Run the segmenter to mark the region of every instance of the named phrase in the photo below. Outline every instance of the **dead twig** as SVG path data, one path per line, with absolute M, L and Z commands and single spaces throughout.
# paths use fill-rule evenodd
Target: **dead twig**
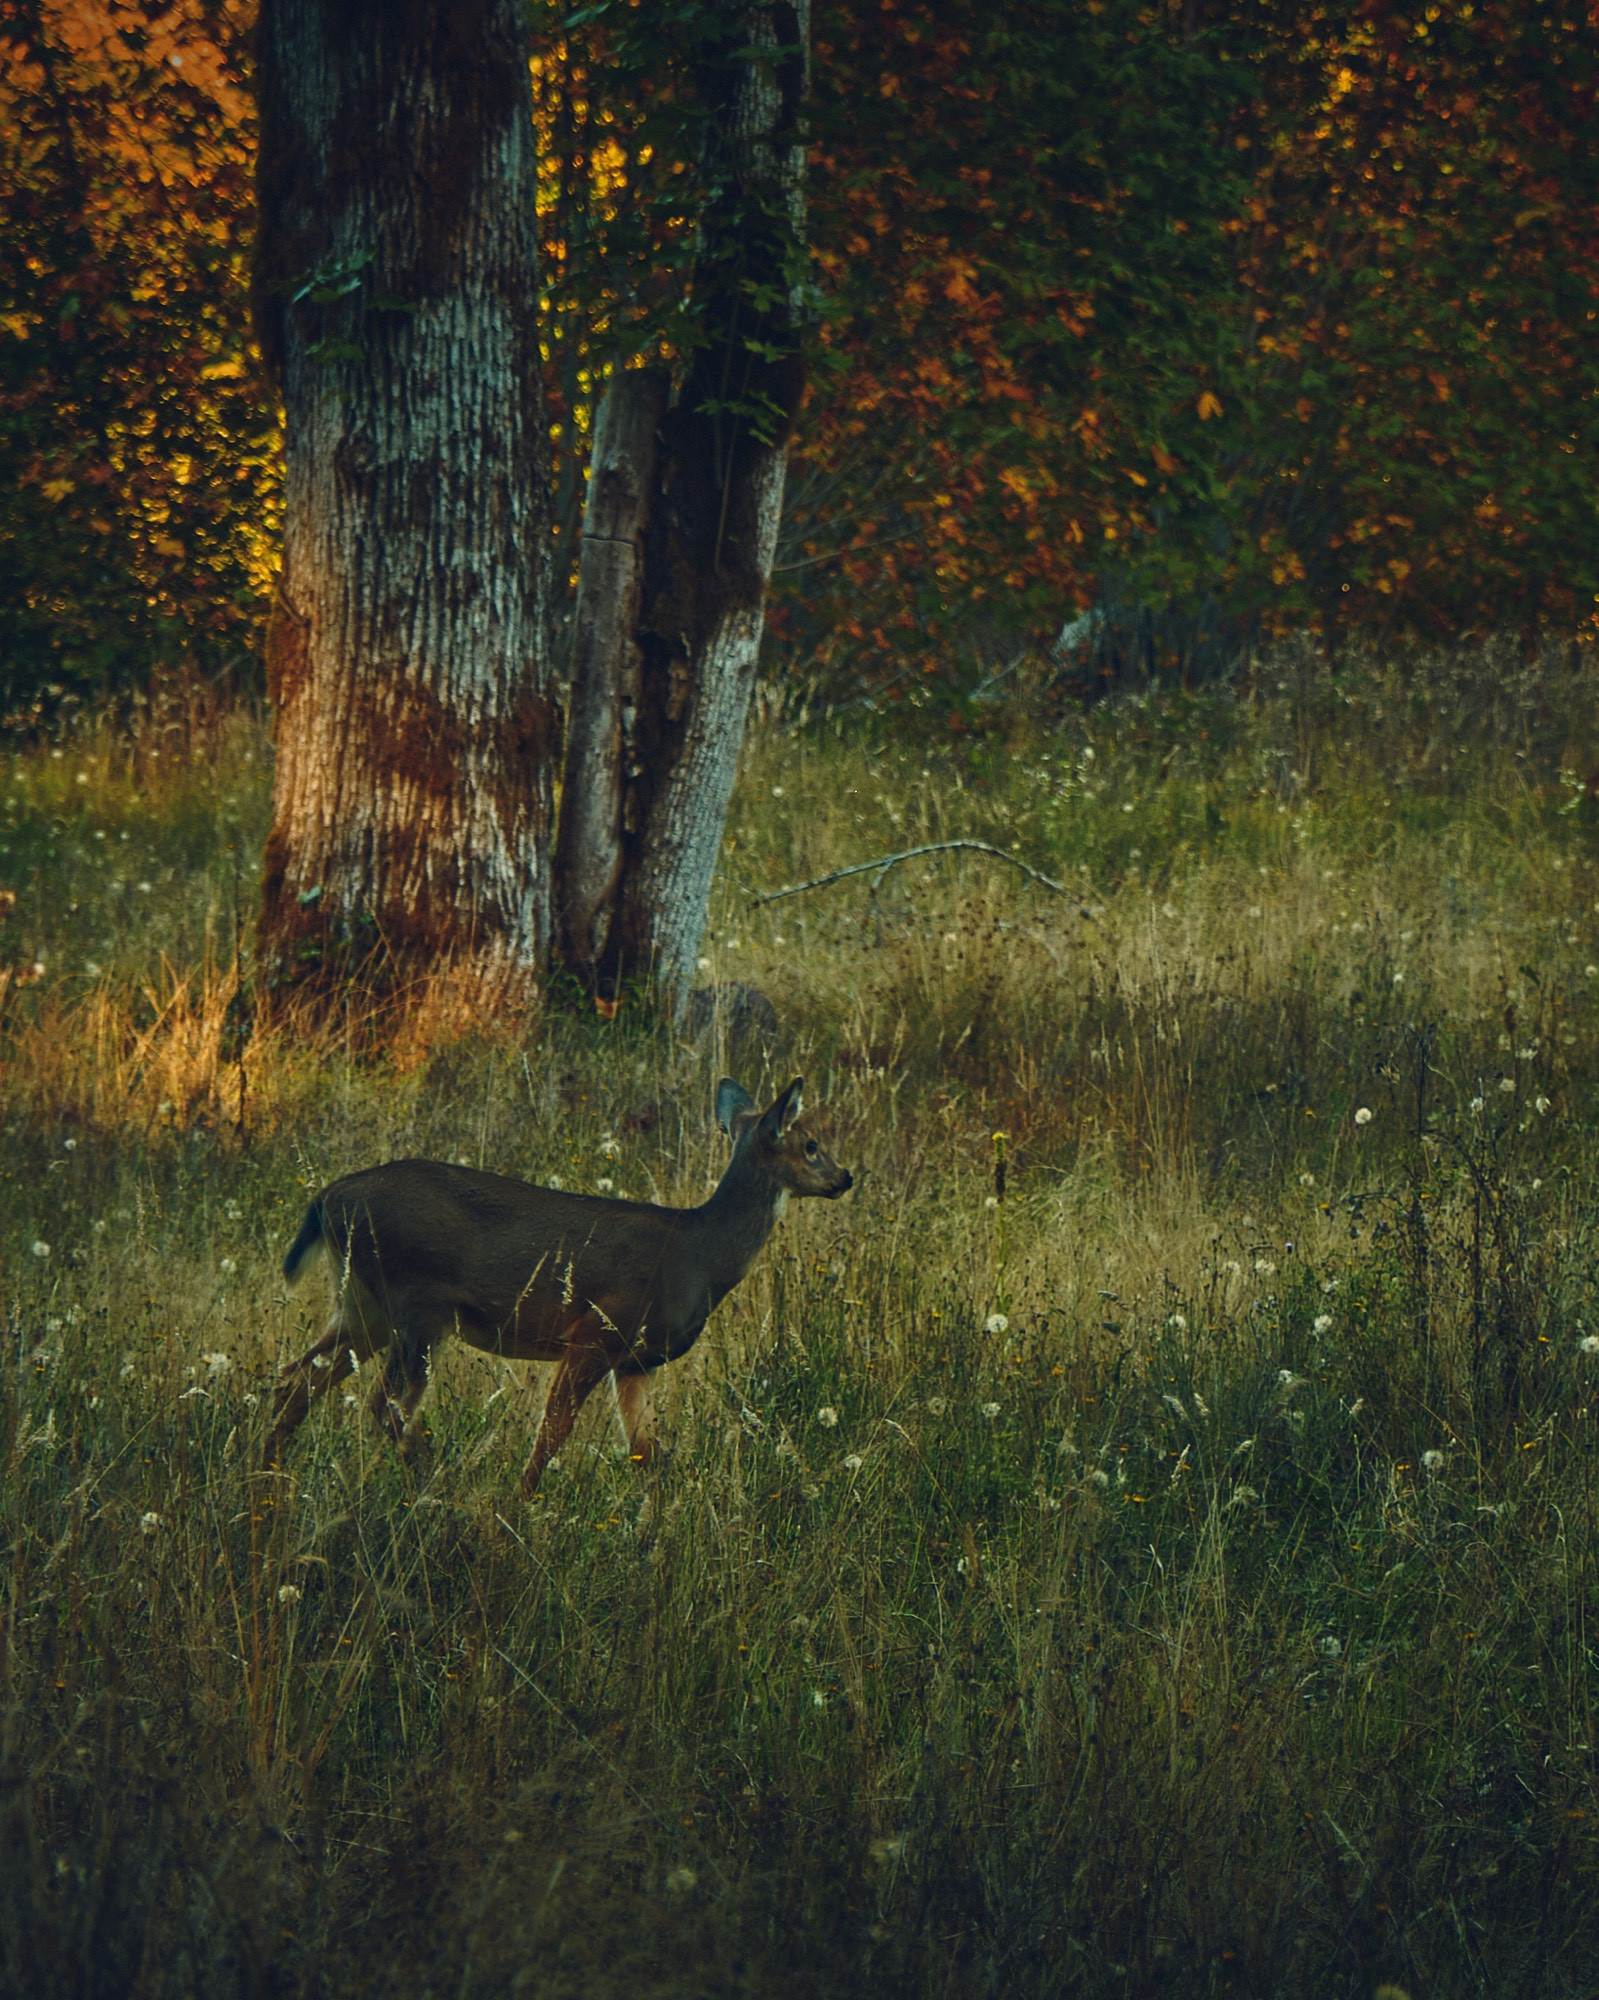
M 900 863 L 925 856 L 954 851 L 981 853 L 1016 867 L 1032 880 L 1058 895 L 1070 894 L 1065 887 L 1016 857 L 985 842 L 973 839 L 959 839 L 923 845 L 835 870 L 821 877 L 756 895 L 752 899 L 752 908 L 865 873 L 874 875 L 869 891 L 874 895 L 889 870 Z

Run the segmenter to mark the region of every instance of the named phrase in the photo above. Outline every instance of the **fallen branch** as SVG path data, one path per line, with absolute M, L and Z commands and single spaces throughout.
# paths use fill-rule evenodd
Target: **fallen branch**
M 924 845 L 835 870 L 819 878 L 756 895 L 752 900 L 753 907 L 832 884 L 863 873 L 874 874 L 869 891 L 874 895 L 889 870 L 900 863 L 925 856 L 954 851 L 981 853 L 1016 867 L 1031 879 L 1059 896 L 1070 893 L 1065 887 L 1016 857 L 985 842 L 972 839 L 958 839 Z

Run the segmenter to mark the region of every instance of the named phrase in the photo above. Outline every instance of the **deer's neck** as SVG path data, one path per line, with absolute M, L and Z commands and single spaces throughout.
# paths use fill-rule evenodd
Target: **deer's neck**
M 715 1191 L 698 1212 L 705 1238 L 708 1273 L 718 1296 L 735 1286 L 753 1265 L 787 1204 L 788 1195 L 775 1176 L 734 1158 Z

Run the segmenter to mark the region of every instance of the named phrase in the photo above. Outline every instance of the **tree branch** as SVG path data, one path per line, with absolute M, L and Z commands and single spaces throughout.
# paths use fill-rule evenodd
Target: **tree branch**
M 933 854 L 955 851 L 982 853 L 1016 867 L 1031 879 L 1060 896 L 1070 892 L 1063 886 L 1014 856 L 986 842 L 972 839 L 958 839 L 918 846 L 908 850 L 841 868 L 815 879 L 758 894 L 752 898 L 751 907 L 757 907 L 792 895 L 827 886 L 844 879 L 864 873 L 874 873 L 871 891 L 874 895 L 883 878 L 892 867 L 909 860 Z

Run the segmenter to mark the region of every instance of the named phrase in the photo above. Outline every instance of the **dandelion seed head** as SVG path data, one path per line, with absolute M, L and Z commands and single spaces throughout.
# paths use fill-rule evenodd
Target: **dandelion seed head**
M 1009 1324 L 1008 1316 L 1001 1312 L 996 1312 L 989 1315 L 985 1321 L 984 1331 L 990 1335 L 1002 1335 L 1008 1330 Z
M 139 1524 L 141 1534 L 146 1537 L 154 1536 L 159 1530 L 162 1524 L 162 1518 L 158 1512 L 153 1510 L 147 1510 L 141 1516 Z
M 218 1350 L 206 1353 L 201 1357 L 206 1366 L 208 1379 L 214 1380 L 226 1375 L 234 1367 L 233 1358 L 228 1352 Z
M 1188 1320 L 1182 1312 L 1174 1312 L 1167 1316 L 1165 1324 L 1169 1330 L 1180 1333 L 1188 1330 Z
M 862 1456 L 857 1453 L 850 1453 L 844 1457 L 842 1462 L 845 1470 L 853 1473 L 861 1469 L 864 1462 Z
M 595 1182 L 596 1192 L 602 1195 L 614 1195 L 616 1184 L 614 1179 L 607 1177 L 602 1177 Z
M 986 1402 L 981 1407 L 981 1415 L 988 1420 L 995 1420 L 1001 1414 L 1001 1405 L 997 1402 Z
M 1331 1331 L 1334 1323 L 1332 1315 L 1328 1313 L 1323 1313 L 1316 1316 L 1313 1322 L 1313 1331 L 1319 1335 L 1324 1335 Z
M 694 1869 L 685 1865 L 681 1865 L 669 1871 L 665 1878 L 665 1886 L 668 1892 L 675 1896 L 686 1895 L 697 1886 L 698 1876 Z
M 821 1406 L 816 1413 L 817 1421 L 822 1428 L 829 1429 L 835 1428 L 839 1422 L 837 1409 L 832 1406 Z
M 30 1246 L 31 1254 L 37 1259 L 44 1260 L 49 1258 L 51 1254 L 51 1245 L 42 1239 L 35 1239 Z
M 1587 1334 L 1578 1343 L 1579 1351 L 1585 1355 L 1592 1356 L 1599 1355 L 1599 1335 L 1593 1334 Z
M 1439 1472 L 1445 1464 L 1445 1454 L 1439 1449 L 1428 1449 L 1421 1454 L 1421 1465 L 1429 1474 Z
M 1358 1126 L 1364 1127 L 1372 1122 L 1374 1114 L 1369 1107 L 1361 1106 L 1354 1113 L 1354 1123 Z
M 933 1396 L 928 1399 L 925 1407 L 929 1415 L 941 1419 L 948 1411 L 948 1399 L 942 1396 Z M 1595 1347 L 1599 1347 L 1598 1341 Z
M 296 1604 L 301 1600 L 302 1592 L 300 1587 L 292 1583 L 285 1583 L 279 1587 L 277 1594 L 278 1601 L 283 1604 L 290 1605 Z

